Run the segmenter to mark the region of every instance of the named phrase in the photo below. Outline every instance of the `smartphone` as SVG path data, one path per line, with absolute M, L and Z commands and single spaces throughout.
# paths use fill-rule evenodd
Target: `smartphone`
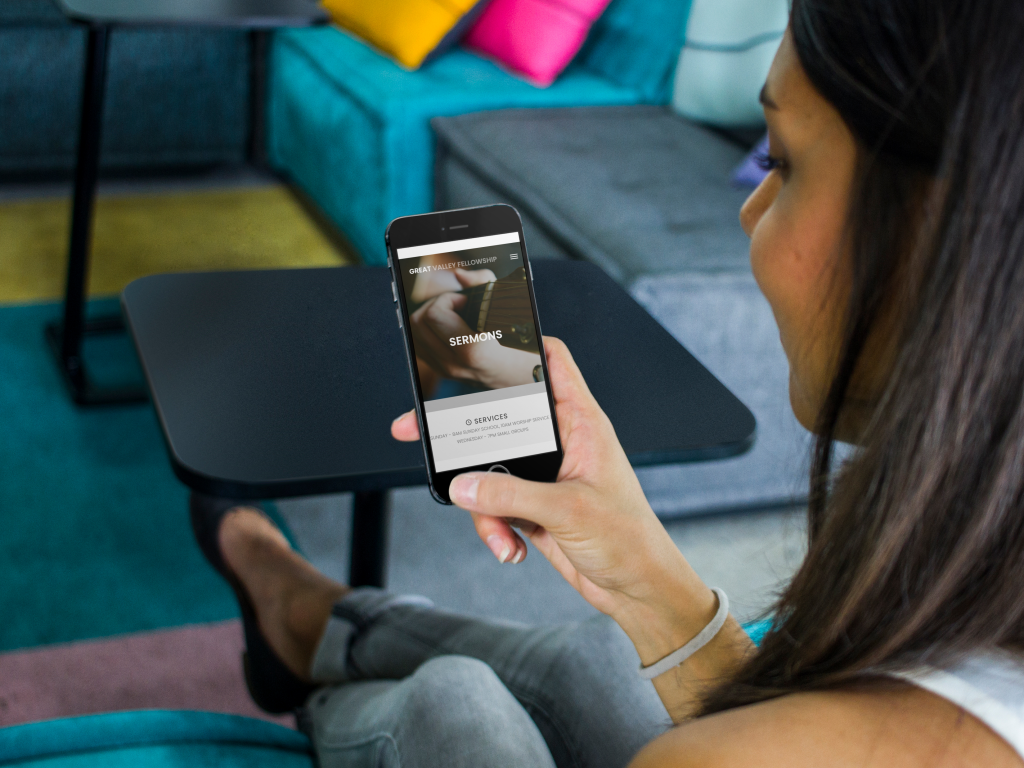
M 449 485 L 456 475 L 473 470 L 500 471 L 531 480 L 553 482 L 562 464 L 562 452 L 521 219 L 513 206 L 494 205 L 397 218 L 388 226 L 385 236 L 399 326 L 403 332 L 431 493 L 441 503 L 450 504 Z

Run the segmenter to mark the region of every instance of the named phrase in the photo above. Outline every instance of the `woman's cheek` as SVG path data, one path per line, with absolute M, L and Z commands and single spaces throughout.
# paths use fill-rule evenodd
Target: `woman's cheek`
M 789 386 L 790 402 L 798 421 L 808 429 L 812 428 L 818 408 L 816 379 L 812 355 L 814 323 L 810 321 L 808 310 L 814 302 L 813 286 L 796 246 L 796 227 L 791 226 L 785 215 L 784 201 L 776 200 L 776 204 L 769 208 L 761 218 L 751 237 L 751 266 L 756 282 L 770 305 L 778 328 L 780 340 L 790 368 Z
M 791 346 L 789 341 L 794 311 L 794 291 L 797 287 L 792 274 L 792 254 L 788 252 L 793 242 L 788 237 L 788 228 L 774 205 L 762 215 L 751 236 L 750 258 L 752 271 L 756 282 L 772 309 L 787 356 L 791 356 Z

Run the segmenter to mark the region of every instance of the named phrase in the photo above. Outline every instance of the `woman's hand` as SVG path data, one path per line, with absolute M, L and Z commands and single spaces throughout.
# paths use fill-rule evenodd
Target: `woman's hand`
M 503 562 L 522 560 L 526 546 L 507 521 L 511 518 L 560 573 L 592 606 L 616 619 L 634 641 L 644 664 L 651 664 L 689 641 L 710 621 L 717 609 L 717 600 L 684 559 L 647 502 L 611 424 L 590 393 L 566 346 L 555 338 L 544 339 L 560 432 L 565 457 L 556 483 L 532 482 L 500 473 L 470 473 L 456 477 L 450 488 L 453 501 L 470 512 L 480 536 Z M 407 414 L 396 421 L 391 430 L 398 440 L 419 439 L 415 414 Z

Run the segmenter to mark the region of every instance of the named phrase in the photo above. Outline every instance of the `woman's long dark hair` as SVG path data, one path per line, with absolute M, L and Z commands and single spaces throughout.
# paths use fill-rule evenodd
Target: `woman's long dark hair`
M 790 693 L 854 684 L 877 669 L 948 663 L 977 648 L 1024 648 L 1024 4 L 1019 0 L 794 0 L 791 29 L 798 56 L 813 85 L 839 112 L 859 141 L 859 177 L 848 221 L 853 283 L 847 311 L 844 340 L 828 398 L 819 417 L 811 483 L 808 557 L 775 607 L 776 622 L 759 649 L 734 679 L 710 694 L 703 710 L 709 713 Z M 892 341 L 892 364 L 884 390 L 863 435 L 859 452 L 830 480 L 833 441 L 865 343 L 884 332 Z

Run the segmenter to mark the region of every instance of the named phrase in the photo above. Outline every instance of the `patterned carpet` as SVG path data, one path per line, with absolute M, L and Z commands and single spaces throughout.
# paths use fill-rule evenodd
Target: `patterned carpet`
M 55 645 L 0 655 L 0 726 L 110 711 L 136 709 L 195 709 L 258 717 L 294 727 L 294 718 L 267 716 L 252 703 L 245 688 L 240 661 L 243 644 L 241 625 L 237 620 L 136 634 L 107 639 Z
M 0 707 L 0 725 L 95 712 L 139 708 L 185 708 L 258 715 L 244 690 L 239 661 L 241 642 L 235 603 L 227 587 L 202 560 L 187 526 L 187 490 L 172 475 L 153 411 L 149 405 L 85 409 L 72 406 L 43 340 L 43 325 L 59 316 L 67 243 L 69 201 L 61 198 L 19 200 L 0 204 L 0 337 L 0 527 Z M 91 283 L 92 295 L 115 295 L 134 278 L 154 272 L 340 265 L 350 261 L 304 212 L 287 190 L 276 185 L 100 198 L 97 207 Z M 129 339 L 118 335 L 87 340 L 86 355 L 98 380 L 140 376 Z M 116 300 L 91 301 L 91 311 L 116 311 Z

